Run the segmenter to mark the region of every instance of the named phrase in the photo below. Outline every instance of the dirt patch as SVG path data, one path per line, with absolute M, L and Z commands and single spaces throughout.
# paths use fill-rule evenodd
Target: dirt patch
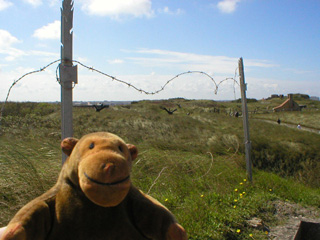
M 297 130 L 309 131 L 310 132 L 311 132 L 320 134 L 320 129 L 313 128 L 304 126 L 301 126 L 301 128 Z M 296 124 L 281 122 L 280 126 L 287 126 L 285 127 L 295 128 L 297 129 L 297 125 Z M 277 125 L 279 124 L 275 121 L 267 119 L 255 118 L 253 119 L 266 122 L 273 124 L 277 124 Z
M 280 225 L 270 227 L 270 231 L 269 235 L 270 239 L 277 240 L 293 240 L 299 228 L 301 221 L 317 223 L 320 223 L 320 212 L 319 208 L 313 207 L 304 207 L 298 204 L 288 202 L 280 201 L 276 201 L 272 204 L 274 204 L 276 210 L 275 217 L 280 221 Z

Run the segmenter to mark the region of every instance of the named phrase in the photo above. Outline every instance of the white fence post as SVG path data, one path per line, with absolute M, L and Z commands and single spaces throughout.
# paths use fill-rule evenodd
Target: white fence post
M 73 127 L 72 123 L 73 119 L 72 113 L 73 99 L 72 93 L 73 85 L 77 83 L 77 66 L 73 66 L 73 55 L 72 57 L 73 49 L 73 44 L 72 42 L 73 34 L 72 30 L 73 26 L 73 0 L 63 0 L 62 4 L 61 13 L 61 56 L 60 73 L 61 95 L 61 123 L 62 139 L 73 136 Z M 67 156 L 62 152 L 62 164 L 63 164 Z
M 247 107 L 246 90 L 247 90 L 244 78 L 244 71 L 243 60 L 241 57 L 239 60 L 239 68 L 240 82 L 241 92 L 242 106 L 243 126 L 244 128 L 245 146 L 246 163 L 247 175 L 250 182 L 252 182 L 252 171 L 251 150 L 251 145 L 249 132 L 248 111 Z

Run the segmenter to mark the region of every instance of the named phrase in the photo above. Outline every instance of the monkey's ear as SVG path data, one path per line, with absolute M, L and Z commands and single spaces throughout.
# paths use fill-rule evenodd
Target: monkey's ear
M 67 138 L 64 138 L 66 139 L 62 140 L 61 144 L 61 148 L 64 153 L 68 156 L 70 156 L 74 147 L 79 140 L 75 138 L 71 137 Z
M 138 154 L 138 150 L 137 147 L 131 144 L 127 144 L 128 149 L 129 149 L 132 161 L 133 161 L 137 158 Z

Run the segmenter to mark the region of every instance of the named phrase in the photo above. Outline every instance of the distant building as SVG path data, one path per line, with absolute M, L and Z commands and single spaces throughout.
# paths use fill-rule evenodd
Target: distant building
M 282 94 L 278 94 L 280 95 L 276 94 L 272 94 L 269 98 L 266 99 L 282 98 L 281 99 L 285 96 Z
M 295 102 L 293 100 L 293 94 L 288 94 L 288 99 L 280 105 L 272 109 L 276 112 L 281 111 L 300 111 L 301 109 L 299 105 Z
M 313 96 L 311 96 L 310 99 L 311 100 L 319 101 L 320 100 L 319 97 Z

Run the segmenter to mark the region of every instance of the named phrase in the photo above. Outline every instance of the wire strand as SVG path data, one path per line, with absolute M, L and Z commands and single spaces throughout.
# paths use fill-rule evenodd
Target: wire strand
M 238 68 L 235 69 L 235 73 L 233 78 L 229 77 L 224 79 L 217 84 L 213 77 L 207 73 L 202 71 L 188 71 L 180 73 L 176 75 L 170 79 L 161 87 L 157 90 L 152 92 L 139 88 L 129 82 L 120 79 L 110 75 L 92 67 L 90 67 L 77 60 L 74 60 L 71 62 L 76 63 L 85 68 L 92 71 L 109 78 L 118 82 L 126 85 L 138 91 L 147 95 L 154 95 L 164 91 L 168 84 L 169 84 L 173 81 L 181 76 L 188 74 L 201 74 L 205 76 L 211 80 L 214 84 L 215 88 L 214 93 L 217 95 L 220 84 L 226 81 L 231 80 L 233 81 L 234 89 L 234 97 L 236 98 L 235 88 L 235 84 L 240 86 L 236 79 L 237 75 Z M 32 71 L 25 74 L 16 80 L 14 80 L 12 84 L 9 88 L 7 93 L 6 98 L 2 105 L 0 115 L 0 127 L 1 125 L 2 118 L 6 103 L 7 103 L 12 89 L 16 84 L 26 77 L 33 74 L 38 73 L 43 71 L 54 64 L 62 61 L 62 59 L 58 59 L 37 70 Z M 58 64 L 56 68 L 56 79 L 58 83 L 62 86 L 59 76 L 58 72 L 60 64 Z M 73 83 L 73 88 L 75 87 L 75 83 Z

